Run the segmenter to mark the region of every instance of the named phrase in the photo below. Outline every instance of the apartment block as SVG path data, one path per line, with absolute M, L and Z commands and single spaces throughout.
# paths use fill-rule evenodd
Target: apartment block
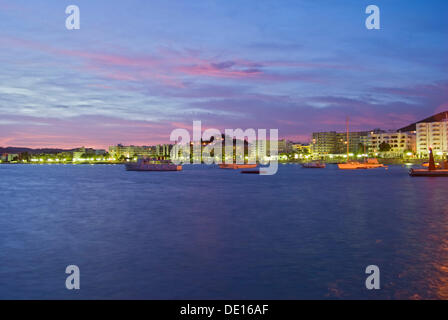
M 155 153 L 155 149 L 154 147 L 146 146 L 126 146 L 119 144 L 118 145 L 109 147 L 109 152 L 112 156 L 116 157 L 120 157 L 123 156 L 127 158 L 132 158 L 135 156 L 153 156 Z
M 427 122 L 417 123 L 416 128 L 417 150 L 417 154 L 421 156 L 426 156 L 429 152 L 429 148 L 431 147 L 435 155 L 440 155 L 448 153 L 448 121 L 442 121 L 440 122 Z
M 347 133 L 340 133 L 333 131 L 328 132 L 316 132 L 312 134 L 311 150 L 313 154 L 323 155 L 330 154 L 343 154 L 347 152 Z M 362 152 L 364 147 L 367 149 L 369 131 L 363 131 L 361 132 L 349 132 L 349 151 L 355 153 Z
M 406 152 L 416 152 L 416 135 L 414 131 L 406 132 L 401 132 L 391 131 L 389 132 L 371 132 L 369 136 L 369 151 L 374 152 L 381 152 L 381 145 L 387 145 L 391 148 L 387 152 L 391 154 L 395 154 L 400 155 Z

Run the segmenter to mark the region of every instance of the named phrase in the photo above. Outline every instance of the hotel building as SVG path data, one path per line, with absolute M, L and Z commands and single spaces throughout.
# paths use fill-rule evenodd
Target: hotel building
M 313 154 L 318 155 L 341 154 L 345 154 L 347 150 L 347 133 L 340 133 L 333 131 L 329 132 L 315 132 L 312 134 L 311 151 Z M 349 151 L 352 153 L 362 152 L 364 150 L 359 150 L 360 147 L 365 146 L 367 152 L 367 148 L 369 132 L 367 131 L 363 131 L 361 132 L 349 132 Z
M 265 159 L 271 156 L 271 141 L 269 140 L 256 140 L 249 144 L 248 155 L 252 158 L 257 158 L 258 160 Z M 277 156 L 281 153 L 286 153 L 291 149 L 290 144 L 289 142 L 283 139 L 284 140 L 278 140 L 277 149 Z
M 292 151 L 293 151 L 297 153 L 310 154 L 311 152 L 311 146 L 308 144 L 295 143 L 291 145 Z
M 291 142 L 285 139 L 281 139 L 279 140 L 278 141 L 278 153 L 287 153 L 291 152 L 291 148 L 292 146 Z
M 155 148 L 155 156 L 160 156 L 165 157 L 170 156 L 170 153 L 173 146 L 169 144 L 163 144 L 159 145 L 156 145 Z
M 389 156 L 396 155 L 394 156 L 399 156 L 406 152 L 416 152 L 416 136 L 415 131 L 407 132 L 401 132 L 391 131 L 389 132 L 371 132 L 369 135 L 369 151 L 377 153 L 377 152 L 381 152 L 381 145 L 385 143 L 390 146 L 390 150 L 387 152 Z
M 155 153 L 155 149 L 154 147 L 146 146 L 124 146 L 120 144 L 116 145 L 118 146 L 110 146 L 109 149 L 109 153 L 114 157 L 121 158 L 119 157 L 123 156 L 127 158 L 132 158 L 135 156 L 153 156 Z
M 448 153 L 448 121 L 441 121 L 439 122 L 422 122 L 416 124 L 417 138 L 417 153 L 419 156 L 426 157 L 429 152 L 429 147 L 431 147 L 435 155 L 439 155 L 440 156 Z

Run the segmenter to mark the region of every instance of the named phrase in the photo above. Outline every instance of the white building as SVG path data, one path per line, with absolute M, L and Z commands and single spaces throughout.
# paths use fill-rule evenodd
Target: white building
M 446 121 L 439 122 L 419 123 L 416 125 L 417 131 L 417 151 L 418 155 L 423 156 L 427 156 L 429 152 L 429 147 L 431 147 L 435 155 L 441 156 L 448 153 L 448 122 Z
M 257 140 L 250 143 L 249 148 L 249 156 L 258 160 L 264 161 L 270 158 L 271 156 L 271 141 L 269 140 Z M 279 148 L 277 146 L 277 156 L 279 152 Z
M 4 153 L 6 154 L 2 154 L 0 158 L 1 161 L 10 162 L 18 159 L 19 158 L 19 154 L 8 154 Z
M 155 148 L 154 147 L 146 146 L 126 146 L 119 144 L 118 145 L 109 147 L 109 153 L 111 156 L 119 158 L 119 157 L 123 156 L 127 158 L 132 158 L 136 156 L 153 156 L 155 152 Z
M 380 132 L 376 133 L 372 132 L 369 135 L 369 140 L 368 144 L 370 152 L 381 152 L 381 144 L 385 143 L 389 145 L 391 149 L 387 152 L 390 154 L 399 156 L 406 152 L 416 152 L 416 136 L 415 132 Z

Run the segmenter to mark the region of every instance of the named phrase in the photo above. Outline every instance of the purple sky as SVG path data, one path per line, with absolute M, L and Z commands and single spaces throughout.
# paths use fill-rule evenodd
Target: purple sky
M 0 146 L 65 147 L 83 146 L 102 148 L 118 143 L 142 145 L 168 143 L 171 130 L 180 127 L 191 129 L 193 120 L 201 120 L 204 128 L 278 128 L 280 137 L 306 142 L 313 131 L 344 130 L 346 116 L 350 116 L 352 129 L 395 129 L 431 115 L 448 109 L 448 1 L 363 1 L 359 0 L 285 1 L 204 1 L 120 1 L 102 0 L 88 1 L 0 0 Z M 81 12 L 81 30 L 65 30 L 65 7 L 71 4 L 79 5 Z M 363 24 L 367 16 L 364 12 L 368 4 L 375 4 L 381 8 L 381 30 L 367 30 Z

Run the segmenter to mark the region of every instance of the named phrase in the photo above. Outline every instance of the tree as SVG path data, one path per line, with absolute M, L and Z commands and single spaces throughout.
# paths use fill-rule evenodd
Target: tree
M 28 152 L 24 152 L 20 154 L 19 159 L 21 160 L 30 161 L 31 156 L 30 155 Z
M 379 150 L 382 152 L 387 152 L 391 150 L 391 148 L 390 144 L 387 143 L 383 141 L 379 146 Z
M 359 143 L 357 149 L 357 153 L 362 154 L 365 152 L 363 151 L 367 151 L 367 147 L 366 149 L 364 145 L 365 144 Z

